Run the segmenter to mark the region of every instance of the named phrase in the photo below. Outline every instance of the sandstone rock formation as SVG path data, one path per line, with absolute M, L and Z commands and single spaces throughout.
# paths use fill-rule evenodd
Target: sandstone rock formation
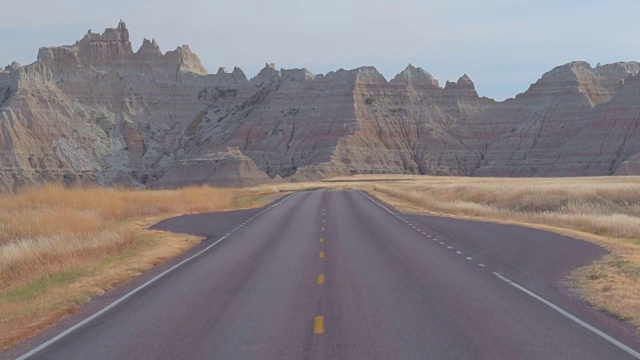
M 265 172 L 260 171 L 252 160 L 244 155 L 238 148 L 228 148 L 227 151 L 210 154 L 200 158 L 191 158 L 183 160 L 177 160 L 168 167 L 166 173 L 154 186 L 165 188 L 178 187 L 188 185 L 197 185 L 208 184 L 225 187 L 241 187 L 252 186 L 272 182 Z
M 46 182 L 117 184 L 160 187 L 207 183 L 226 186 L 255 184 L 281 179 L 302 180 L 357 173 L 398 173 L 484 176 L 640 175 L 640 64 L 635 62 L 592 66 L 581 61 L 560 66 L 545 74 L 524 93 L 500 103 L 478 95 L 472 80 L 466 75 L 443 86 L 426 71 L 411 65 L 388 82 L 373 66 L 337 71 L 317 76 L 305 69 L 279 69 L 271 63 L 250 80 L 239 67 L 209 75 L 196 55 L 185 45 L 164 54 L 155 40 L 145 40 L 134 53 L 126 25 L 122 22 L 101 34 L 88 33 L 72 46 L 41 48 L 36 63 L 24 66 L 14 63 L 0 71 L 0 191 L 14 190 L 23 185 Z
M 0 189 L 11 190 L 23 185 L 48 181 L 60 181 L 70 183 L 126 184 L 140 186 L 152 183 L 164 174 L 163 169 L 178 159 L 179 143 L 187 123 L 193 120 L 207 106 L 202 96 L 208 86 L 218 83 L 223 85 L 239 76 L 235 71 L 231 79 L 208 75 L 197 56 L 185 45 L 163 54 L 155 41 L 145 40 L 138 52 L 133 52 L 126 26 L 122 21 L 117 28 L 105 30 L 104 34 L 88 33 L 74 45 L 40 49 L 37 62 L 23 67 L 14 64 L 0 72 L 0 91 L 2 100 L 0 110 L 0 165 Z

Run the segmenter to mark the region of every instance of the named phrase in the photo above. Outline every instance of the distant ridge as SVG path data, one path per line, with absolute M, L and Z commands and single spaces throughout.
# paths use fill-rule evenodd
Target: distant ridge
M 24 66 L 14 63 L 0 71 L 0 191 L 12 191 L 22 186 L 45 182 L 116 184 L 161 187 L 200 183 L 228 186 L 287 180 L 307 180 L 346 174 L 395 173 L 477 176 L 571 176 L 640 174 L 640 63 L 622 62 L 593 67 L 584 62 L 574 62 L 553 68 L 525 92 L 502 102 L 478 96 L 473 81 L 466 75 L 443 86 L 425 70 L 411 65 L 389 81 L 372 66 L 315 75 L 305 69 L 280 69 L 269 63 L 250 80 L 241 69 L 219 69 L 211 75 L 187 45 L 163 53 L 155 40 L 144 40 L 138 51 L 133 50 L 126 24 L 121 21 L 116 28 L 105 30 L 101 35 L 89 32 L 73 45 L 41 48 L 36 63 Z

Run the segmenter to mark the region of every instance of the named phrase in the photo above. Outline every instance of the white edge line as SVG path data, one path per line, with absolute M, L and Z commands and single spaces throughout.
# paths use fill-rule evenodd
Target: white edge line
M 589 324 L 564 310 L 556 305 L 534 293 L 520 285 L 511 281 L 497 272 L 492 272 L 495 276 L 508 283 L 530 296 L 555 310 L 564 316 L 607 341 L 636 358 L 640 360 L 640 353 L 629 347 L 623 343 L 598 329 Z M 391 211 L 368 196 L 364 192 L 360 191 L 361 194 L 368 198 L 379 206 L 391 213 Z
M 495 271 L 493 274 L 504 281 L 551 308 L 567 318 L 605 340 L 634 357 L 640 360 L 640 353 L 629 347 L 623 343 L 600 330 L 582 320 L 549 301 L 522 286 L 510 280 Z
M 199 252 L 175 265 L 136 288 L 118 299 L 97 312 L 59 334 L 51 339 L 36 347 L 16 359 L 17 360 L 25 360 L 48 347 L 66 336 L 81 327 L 110 310 L 130 297 L 163 277 L 181 266 L 206 252 L 227 238 L 231 234 L 227 234 L 220 238 L 212 244 Z M 296 193 L 288 196 L 278 203 L 271 206 L 268 208 L 272 208 L 283 203 Z

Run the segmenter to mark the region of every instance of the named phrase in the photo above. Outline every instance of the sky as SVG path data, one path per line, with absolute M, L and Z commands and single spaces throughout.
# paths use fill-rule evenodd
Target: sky
M 447 80 L 454 81 L 467 73 L 475 83 L 480 95 L 502 100 L 522 92 L 553 67 L 577 60 L 586 61 L 592 64 L 640 60 L 640 1 L 636 0 L 451 0 L 441 1 L 419 0 L 326 0 L 318 1 L 296 0 L 113 0 L 98 2 L 82 0 L 22 0 L 6 2 L 0 8 L 5 15 L 0 23 L 0 67 L 15 60 L 24 65 L 35 61 L 39 47 L 72 44 L 88 31 L 101 32 L 108 27 L 115 27 L 122 18 L 127 24 L 134 50 L 138 50 L 143 38 L 155 38 L 164 52 L 188 43 L 210 73 L 215 73 L 221 65 L 232 71 L 234 65 L 241 67 L 250 78 L 269 62 L 280 68 L 306 68 L 316 74 L 362 66 L 374 66 L 389 80 L 411 63 L 428 71 L 443 85 Z

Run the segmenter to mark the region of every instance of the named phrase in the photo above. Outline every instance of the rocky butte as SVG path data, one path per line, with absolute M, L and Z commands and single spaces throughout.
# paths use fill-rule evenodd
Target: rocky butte
M 89 32 L 73 45 L 40 49 L 36 63 L 24 66 L 14 63 L 0 71 L 0 191 L 11 191 L 26 185 L 45 182 L 116 184 L 157 187 L 171 187 L 189 184 L 248 185 L 286 180 L 297 181 L 349 174 L 392 173 L 477 176 L 571 176 L 640 174 L 640 64 L 634 62 L 592 66 L 582 61 L 559 66 L 544 75 L 524 93 L 500 103 L 478 95 L 471 79 L 465 75 L 442 86 L 426 70 L 410 65 L 389 82 L 373 66 L 314 75 L 305 69 L 284 70 L 270 63 L 251 80 L 238 67 L 230 72 L 223 68 L 210 75 L 187 45 L 163 53 L 155 40 L 144 40 L 140 48 L 134 52 L 124 21 L 116 27 L 99 34 Z

